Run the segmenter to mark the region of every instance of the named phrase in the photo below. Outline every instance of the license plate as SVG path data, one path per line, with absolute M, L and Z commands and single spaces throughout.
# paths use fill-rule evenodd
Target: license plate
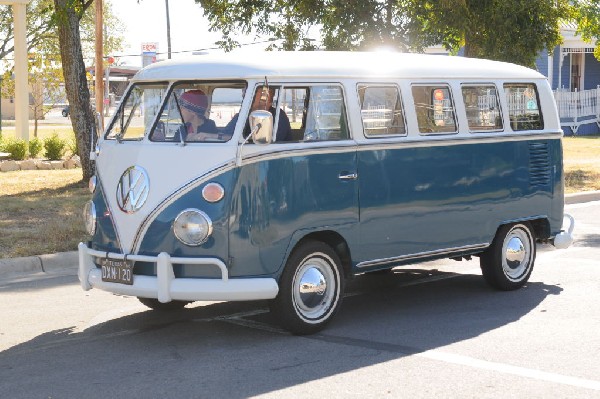
M 109 282 L 131 285 L 133 284 L 133 268 L 131 262 L 122 260 L 102 259 L 101 263 L 102 281 Z

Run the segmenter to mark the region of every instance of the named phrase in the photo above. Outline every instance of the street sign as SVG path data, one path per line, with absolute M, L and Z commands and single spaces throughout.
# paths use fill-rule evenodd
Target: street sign
M 141 47 L 142 54 L 143 53 L 154 53 L 158 52 L 158 42 L 142 42 Z

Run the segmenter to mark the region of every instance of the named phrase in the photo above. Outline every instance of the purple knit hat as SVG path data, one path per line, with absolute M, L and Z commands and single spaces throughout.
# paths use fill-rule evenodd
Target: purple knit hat
M 208 104 L 208 98 L 202 90 L 194 89 L 196 90 L 190 90 L 181 95 L 180 100 L 181 106 L 185 107 L 200 114 L 205 114 Z

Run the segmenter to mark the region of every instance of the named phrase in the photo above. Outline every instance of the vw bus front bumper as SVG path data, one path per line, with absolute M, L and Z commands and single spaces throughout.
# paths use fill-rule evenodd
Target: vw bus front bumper
M 80 242 L 78 246 L 79 258 L 79 266 L 78 275 L 82 288 L 87 291 L 93 288 L 97 288 L 118 294 L 149 298 L 155 298 L 164 303 L 174 300 L 189 301 L 236 301 L 270 299 L 275 298 L 278 292 L 278 284 L 274 278 L 241 278 L 229 279 L 227 267 L 219 258 L 174 258 L 163 252 L 156 256 L 134 255 L 128 255 L 98 251 L 88 248 L 86 244 Z M 156 276 L 134 275 L 132 285 L 103 281 L 101 269 L 97 267 L 94 258 L 109 259 L 117 261 L 128 260 L 132 261 L 151 262 L 156 264 Z M 176 278 L 173 269 L 173 264 L 189 264 L 206 265 L 210 267 L 218 267 L 221 272 L 221 279 L 191 278 Z

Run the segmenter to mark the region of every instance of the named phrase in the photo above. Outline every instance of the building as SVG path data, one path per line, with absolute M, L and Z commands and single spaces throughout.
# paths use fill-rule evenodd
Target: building
M 600 134 L 600 61 L 595 58 L 593 53 L 596 44 L 585 42 L 576 32 L 578 27 L 574 24 L 564 24 L 561 29 L 563 43 L 552 50 L 542 52 L 538 58 L 536 65 L 539 71 L 545 75 L 554 91 L 563 129 L 567 135 L 581 135 Z

